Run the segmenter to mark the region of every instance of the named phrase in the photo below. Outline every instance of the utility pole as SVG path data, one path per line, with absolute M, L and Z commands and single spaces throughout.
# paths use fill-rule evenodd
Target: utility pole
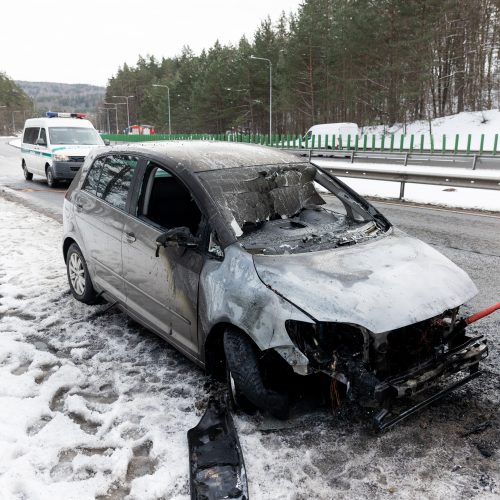
M 269 139 L 271 142 L 272 132 L 272 64 L 271 60 L 266 58 L 258 57 L 257 57 L 251 54 L 250 59 L 266 61 L 269 63 Z
M 130 123 L 129 104 L 129 100 L 130 98 L 134 98 L 134 96 L 122 96 L 114 95 L 111 97 L 116 98 L 122 98 L 126 99 L 127 113 L 127 134 L 129 131 L 130 127 Z
M 110 108 L 103 108 L 99 107 L 98 109 L 104 111 L 106 111 L 107 119 L 107 129 L 109 135 L 110 133 L 110 125 L 109 114 Z
M 171 128 L 171 116 L 170 99 L 169 86 L 168 86 L 164 84 L 154 84 L 151 86 L 156 87 L 160 87 L 167 88 L 168 111 L 168 119 L 169 131 L 169 135 L 173 134 L 172 133 Z

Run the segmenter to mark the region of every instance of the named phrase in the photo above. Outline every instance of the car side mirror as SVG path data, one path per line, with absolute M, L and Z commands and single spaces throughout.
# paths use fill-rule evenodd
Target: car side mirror
M 47 144 L 45 140 L 41 138 L 38 138 L 36 141 L 36 145 L 42 146 L 46 146 Z
M 111 145 L 110 144 L 110 140 L 108 139 L 104 139 L 103 142 L 104 140 L 104 145 L 107 146 Z
M 191 231 L 186 227 L 179 227 L 177 228 L 173 228 L 162 234 L 156 239 L 156 243 L 157 247 L 156 252 L 156 257 L 160 256 L 159 255 L 159 251 L 160 247 L 174 246 L 178 247 L 195 248 L 199 245 L 199 239 L 192 235 Z

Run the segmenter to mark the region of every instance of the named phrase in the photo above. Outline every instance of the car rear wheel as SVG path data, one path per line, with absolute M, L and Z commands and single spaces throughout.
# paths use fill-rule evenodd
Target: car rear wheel
M 57 182 L 55 178 L 54 177 L 53 171 L 51 167 L 47 167 L 46 170 L 46 174 L 47 182 L 48 186 L 52 188 L 57 186 Z
M 33 173 L 30 173 L 27 168 L 26 164 L 23 160 L 22 165 L 22 166 L 24 177 L 27 181 L 31 181 L 33 178 Z
M 91 281 L 86 262 L 79 247 L 74 242 L 69 248 L 66 258 L 67 268 L 67 273 L 70 289 L 73 296 L 78 300 L 87 304 L 93 304 L 96 302 L 97 296 Z
M 228 390 L 232 404 L 247 413 L 251 413 L 257 408 L 267 412 L 276 417 L 282 419 L 288 418 L 289 408 L 288 396 L 268 389 L 264 385 L 258 357 L 258 349 L 244 333 L 229 327 L 224 334 L 224 350 L 226 358 Z

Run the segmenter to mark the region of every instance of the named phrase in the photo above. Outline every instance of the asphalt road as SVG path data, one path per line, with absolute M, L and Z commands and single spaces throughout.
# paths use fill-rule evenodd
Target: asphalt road
M 497 498 L 500 491 L 500 471 L 498 464 L 500 447 L 500 313 L 496 313 L 473 325 L 473 330 L 486 336 L 491 353 L 484 363 L 483 376 L 379 438 L 372 437 L 365 429 L 366 416 L 361 416 L 349 405 L 333 415 L 322 413 L 294 419 L 282 429 L 259 431 L 251 419 L 242 419 L 242 438 L 247 446 L 259 447 L 268 454 L 260 459 L 266 466 L 265 481 L 279 481 L 282 474 L 295 474 L 297 488 L 304 482 L 303 490 L 308 491 L 316 484 L 327 485 L 335 498 L 394 498 L 394 493 L 401 498 L 448 498 L 451 490 L 453 498 Z M 487 214 L 416 206 L 376 200 L 375 205 L 398 227 L 432 245 L 468 272 L 478 288 L 479 294 L 461 309 L 468 314 L 500 301 L 500 214 Z M 48 189 L 44 180 L 24 181 L 20 165 L 20 152 L 7 144 L 6 140 L 0 138 L 0 196 L 19 200 L 33 209 L 60 220 L 64 189 Z M 319 498 L 318 494 L 297 494 L 293 499 Z M 290 461 L 290 468 L 275 465 L 284 461 Z M 186 360 L 186 370 L 196 369 Z M 438 487 L 430 492 L 426 489 L 428 484 Z M 251 479 L 255 485 L 260 479 L 254 475 Z

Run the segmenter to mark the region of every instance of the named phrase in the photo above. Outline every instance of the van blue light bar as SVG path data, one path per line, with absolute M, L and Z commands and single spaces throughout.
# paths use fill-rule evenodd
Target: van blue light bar
M 86 118 L 87 115 L 83 113 L 65 113 L 48 111 L 45 115 L 49 118 L 59 117 L 64 118 Z

